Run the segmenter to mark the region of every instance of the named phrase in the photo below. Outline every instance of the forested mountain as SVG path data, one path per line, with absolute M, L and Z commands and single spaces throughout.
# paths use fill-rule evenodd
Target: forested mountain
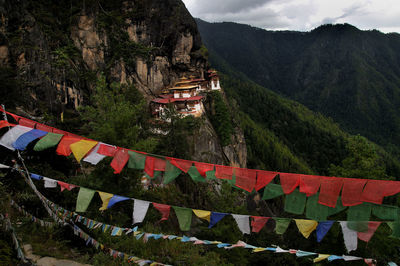
M 362 31 L 348 24 L 338 25 L 323 25 L 309 32 L 279 31 L 268 31 L 253 27 L 234 23 L 208 23 L 198 19 L 197 22 L 203 41 L 212 54 L 217 55 L 234 69 L 245 74 L 249 78 L 260 85 L 303 104 L 312 110 L 333 118 L 343 128 L 353 134 L 360 134 L 384 146 L 389 150 L 398 150 L 400 142 L 400 34 L 384 34 L 378 31 Z M 209 60 L 214 61 L 215 57 L 211 56 Z

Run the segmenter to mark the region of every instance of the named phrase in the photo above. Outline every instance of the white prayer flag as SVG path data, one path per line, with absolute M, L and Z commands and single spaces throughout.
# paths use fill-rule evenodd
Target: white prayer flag
M 136 199 L 134 199 L 133 216 L 133 224 L 140 223 L 143 221 L 146 215 L 147 211 L 149 207 L 150 202 Z
M 249 217 L 248 215 L 245 215 L 231 214 L 235 220 L 240 230 L 243 234 L 250 234 L 250 230 Z
M 347 251 L 349 252 L 357 249 L 358 240 L 357 237 L 357 231 L 352 230 L 348 228 L 347 223 L 346 221 L 341 221 L 340 224 L 342 228 L 342 231 L 345 244 Z
M 43 177 L 44 183 L 44 187 L 47 188 L 56 188 L 57 186 L 57 181 L 46 177 Z
M 86 156 L 83 160 L 84 161 L 92 164 L 93 165 L 97 165 L 100 161 L 106 157 L 107 156 L 97 153 L 97 152 L 101 144 L 103 144 L 105 143 L 99 142 L 92 151 L 91 153 Z M 108 144 L 104 144 L 106 145 L 108 145 Z

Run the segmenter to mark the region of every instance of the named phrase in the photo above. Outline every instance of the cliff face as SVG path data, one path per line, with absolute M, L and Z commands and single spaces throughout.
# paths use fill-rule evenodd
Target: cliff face
M 174 83 L 179 77 L 192 75 L 203 78 L 207 64 L 207 60 L 196 23 L 180 0 L 122 1 L 64 1 L 58 2 L 50 0 L 24 1 L 0 0 L 0 82 L 7 84 L 0 94 L 2 101 L 10 109 L 23 110 L 25 115 L 38 116 L 46 113 L 58 116 L 66 110 L 75 110 L 82 105 L 90 104 L 89 97 L 95 87 L 98 75 L 104 74 L 109 82 L 133 83 L 148 100 L 159 94 L 161 89 Z M 192 140 L 194 148 L 192 152 L 194 159 L 245 166 L 245 160 L 240 162 L 241 155 L 235 155 L 235 146 L 222 148 L 210 123 L 205 123 L 197 136 Z M 214 155 L 204 157 L 205 153 Z

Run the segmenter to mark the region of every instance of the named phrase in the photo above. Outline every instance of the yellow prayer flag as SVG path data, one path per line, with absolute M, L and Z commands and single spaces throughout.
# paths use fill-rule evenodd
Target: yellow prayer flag
M 294 219 L 299 230 L 305 238 L 308 238 L 313 231 L 317 228 L 318 224 L 318 222 L 314 220 L 295 219 Z
M 76 159 L 79 162 L 92 148 L 96 146 L 98 142 L 94 141 L 85 140 L 81 140 L 79 141 L 74 143 L 70 145 L 70 148 Z
M 199 218 L 207 220 L 209 223 L 210 221 L 210 219 L 211 211 L 200 210 L 194 209 L 193 210 L 193 211 L 198 218 L 199 216 Z
M 263 248 L 257 247 L 259 248 L 255 248 L 251 251 L 254 252 L 261 252 L 266 250 L 267 249 Z
M 98 210 L 106 210 L 109 202 L 112 197 L 114 196 L 113 194 L 99 191 L 97 191 L 99 194 L 103 202 L 103 204 L 101 208 Z
M 116 234 L 116 236 L 121 236 L 123 231 L 122 227 L 121 229 L 120 227 Z
M 318 254 L 318 257 L 313 260 L 314 263 L 319 262 L 326 259 L 331 255 L 327 254 Z

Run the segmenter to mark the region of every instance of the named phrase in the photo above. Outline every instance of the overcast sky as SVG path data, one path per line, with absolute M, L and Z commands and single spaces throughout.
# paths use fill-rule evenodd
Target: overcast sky
M 377 29 L 383 32 L 396 32 L 400 33 L 400 0 L 291 0 L 182 0 L 188 9 L 193 16 L 209 22 L 218 22 L 227 21 L 247 24 L 269 30 L 289 30 L 308 31 L 322 24 L 331 23 L 348 23 L 364 30 Z

